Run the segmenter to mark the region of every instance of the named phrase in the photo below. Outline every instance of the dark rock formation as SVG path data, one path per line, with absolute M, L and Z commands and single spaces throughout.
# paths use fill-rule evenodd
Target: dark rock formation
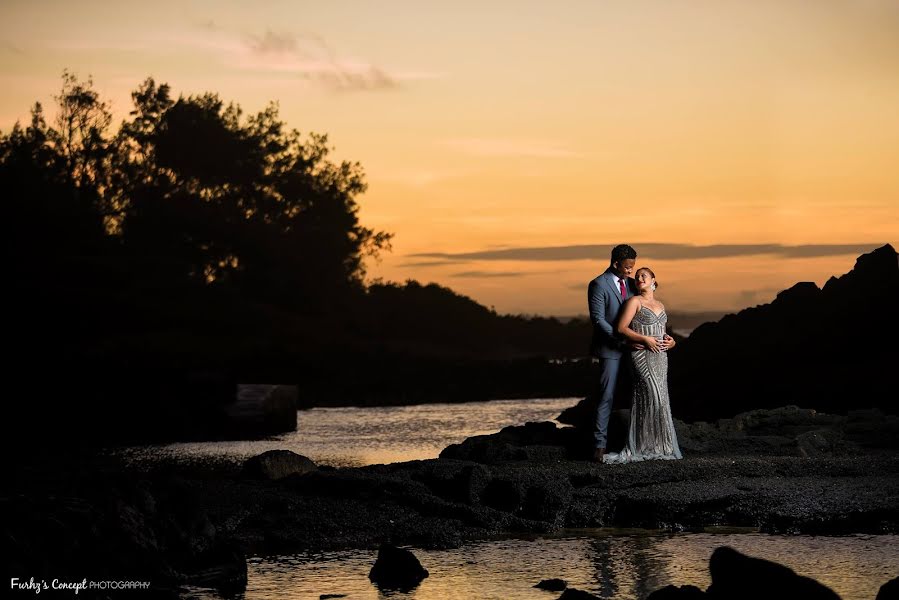
M 567 581 L 557 578 L 551 578 L 553 579 L 542 580 L 537 584 L 532 587 L 551 591 L 564 591 L 567 587 Z
M 175 596 L 180 585 L 187 584 L 217 588 L 224 593 L 240 592 L 246 587 L 247 569 L 242 548 L 218 530 L 187 483 L 179 479 L 167 478 L 152 481 L 115 472 L 76 473 L 71 465 L 63 466 L 63 458 L 51 467 L 29 473 L 28 479 L 22 479 L 21 472 L 9 477 L 6 490 L 0 496 L 3 518 L 0 524 L 0 549 L 7 558 L 3 567 L 9 577 L 81 580 L 125 580 L 150 582 L 149 593 L 155 597 Z
M 248 477 L 260 479 L 280 479 L 293 475 L 302 475 L 313 471 L 317 468 L 314 462 L 308 458 L 288 450 L 271 450 L 249 459 L 244 463 L 244 472 Z
M 394 589 L 408 591 L 414 588 L 425 578 L 429 576 L 428 570 L 424 569 L 419 561 L 411 551 L 386 544 L 382 544 L 379 550 L 377 559 L 369 575 L 369 579 L 381 589 Z
M 875 600 L 899 600 L 899 576 L 882 585 L 878 593 Z
M 893 344 L 878 344 L 873 349 L 868 340 L 869 333 L 877 331 L 879 319 L 890 320 L 899 308 L 899 260 L 892 246 L 887 245 L 859 257 L 853 270 L 839 278 L 832 278 L 820 289 L 806 281 L 780 293 L 773 302 L 727 315 L 718 322 L 701 325 L 670 353 L 669 385 L 673 412 L 677 417 L 691 421 L 726 417 L 754 408 L 769 408 L 786 404 L 797 404 L 818 410 L 840 414 L 855 406 L 871 406 L 892 413 L 897 410 L 893 395 L 885 392 L 884 379 L 876 375 L 889 373 L 899 361 L 899 347 Z
M 899 415 L 886 415 L 878 409 L 852 410 L 845 416 L 828 414 L 795 406 L 785 406 L 777 408 L 753 410 L 711 423 L 701 421 L 690 423 L 674 420 L 679 443 L 685 455 L 771 455 L 812 456 L 854 454 L 869 450 L 899 449 Z M 589 400 L 582 400 L 577 406 L 562 413 L 557 420 L 572 424 L 586 433 L 592 426 L 592 416 L 585 417 L 584 407 L 589 404 Z M 629 416 L 629 411 L 614 411 L 619 413 L 619 420 Z M 609 448 L 614 450 L 624 445 L 613 445 L 610 441 Z M 569 433 L 566 439 L 575 440 L 577 435 Z M 480 440 L 481 447 L 488 445 L 486 440 Z M 544 438 L 550 438 L 549 432 L 544 432 Z M 524 445 L 523 439 L 518 439 L 519 446 Z
M 646 600 L 702 600 L 708 597 L 704 591 L 692 585 L 678 586 L 670 585 L 653 592 L 646 597 Z
M 769 561 L 744 555 L 728 547 L 719 547 L 712 554 L 709 565 L 712 583 L 707 592 L 712 598 L 726 598 L 730 600 L 755 600 L 759 598 L 792 600 L 798 598 L 805 600 L 840 600 L 838 595 L 827 587 L 812 579 L 798 575 L 788 567 Z

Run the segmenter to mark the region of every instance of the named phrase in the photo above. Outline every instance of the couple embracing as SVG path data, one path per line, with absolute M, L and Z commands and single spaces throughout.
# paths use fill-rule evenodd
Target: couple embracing
M 661 302 L 655 299 L 656 279 L 651 269 L 643 266 L 635 271 L 637 253 L 630 245 L 617 245 L 612 251 L 609 269 L 590 282 L 588 289 L 589 312 L 593 328 L 591 354 L 599 360 L 599 377 L 595 394 L 598 400 L 595 418 L 595 449 L 593 461 L 603 463 L 623 463 L 654 459 L 682 459 L 676 437 L 669 402 L 667 380 L 668 363 L 667 351 L 674 347 L 676 341 L 666 334 L 667 315 Z M 633 398 L 626 446 L 618 453 L 606 453 L 607 433 L 616 385 L 624 369 L 631 369 L 633 374 Z

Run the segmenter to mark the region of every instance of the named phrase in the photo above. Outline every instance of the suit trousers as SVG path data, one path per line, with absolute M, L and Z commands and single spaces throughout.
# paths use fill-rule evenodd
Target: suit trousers
M 598 399 L 595 418 L 594 430 L 595 448 L 605 448 L 607 443 L 608 427 L 615 393 L 622 363 L 622 358 L 616 358 L 600 357 L 599 362 L 599 375 L 595 391 L 595 395 Z

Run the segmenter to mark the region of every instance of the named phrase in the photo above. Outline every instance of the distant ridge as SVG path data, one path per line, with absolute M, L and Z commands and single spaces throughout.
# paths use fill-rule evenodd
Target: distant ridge
M 671 353 L 669 379 L 673 410 L 676 416 L 691 420 L 727 417 L 742 411 L 791 404 L 837 413 L 859 408 L 877 407 L 888 412 L 896 412 L 894 372 L 899 362 L 899 344 L 895 343 L 897 312 L 899 308 L 899 256 L 893 246 L 887 244 L 869 253 L 859 256 L 853 269 L 840 277 L 832 277 L 821 289 L 811 282 L 801 282 L 779 293 L 773 302 L 724 316 L 719 322 L 702 324 Z

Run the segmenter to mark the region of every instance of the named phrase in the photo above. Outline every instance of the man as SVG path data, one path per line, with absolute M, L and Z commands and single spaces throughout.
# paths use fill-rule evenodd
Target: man
M 599 359 L 599 376 L 595 393 L 598 402 L 594 426 L 595 448 L 593 460 L 601 463 L 605 454 L 608 428 L 614 394 L 620 371 L 628 366 L 621 363 L 629 358 L 630 348 L 615 332 L 618 315 L 624 301 L 637 293 L 635 283 L 631 275 L 634 271 L 637 253 L 630 245 L 622 244 L 612 249 L 610 265 L 606 271 L 591 281 L 588 287 L 588 301 L 590 317 L 593 327 L 591 346 L 591 355 Z M 666 335 L 665 346 L 669 339 Z

